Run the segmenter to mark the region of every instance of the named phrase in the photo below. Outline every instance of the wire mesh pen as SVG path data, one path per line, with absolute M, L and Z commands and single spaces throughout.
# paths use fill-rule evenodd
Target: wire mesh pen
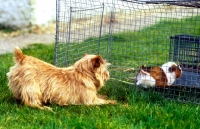
M 56 38 L 55 53 L 55 60 L 54 62 L 56 66 L 64 67 L 72 64 L 86 53 L 95 54 L 99 54 L 108 60 L 112 64 L 109 70 L 112 78 L 115 78 L 115 81 L 121 81 L 135 87 L 135 78 L 139 69 L 142 65 L 151 66 L 160 66 L 169 61 L 173 61 L 182 66 L 183 74 L 180 79 L 177 79 L 173 85 L 169 87 L 155 88 L 156 93 L 158 91 L 165 96 L 183 101 L 188 101 L 196 103 L 200 103 L 200 79 L 199 70 L 200 50 L 199 46 L 200 26 L 200 2 L 196 0 L 117 0 L 57 0 Z

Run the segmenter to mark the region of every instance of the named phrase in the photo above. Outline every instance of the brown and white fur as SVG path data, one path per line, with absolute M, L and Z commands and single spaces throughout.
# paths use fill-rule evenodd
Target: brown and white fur
M 176 79 L 180 77 L 182 73 L 182 70 L 180 66 L 173 62 L 168 62 L 159 67 L 160 66 L 154 67 L 146 67 L 142 66 L 140 69 L 138 74 L 136 78 L 136 85 L 142 85 L 144 87 L 163 87 L 172 85 Z
M 59 68 L 33 57 L 29 56 L 23 54 L 19 47 L 15 47 L 14 54 L 15 64 L 10 70 L 7 75 L 9 81 L 8 85 L 13 94 L 16 99 L 21 100 L 25 105 L 42 109 L 49 108 L 42 104 L 49 103 L 55 103 L 59 105 L 65 105 L 72 104 L 77 105 L 81 104 L 90 105 L 114 104 L 117 102 L 113 100 L 107 100 L 102 97 L 97 97 L 97 90 L 103 87 L 105 82 L 110 78 L 109 73 L 107 69 L 108 64 L 100 55 L 91 55 L 87 54 L 79 60 L 72 66 L 65 68 Z

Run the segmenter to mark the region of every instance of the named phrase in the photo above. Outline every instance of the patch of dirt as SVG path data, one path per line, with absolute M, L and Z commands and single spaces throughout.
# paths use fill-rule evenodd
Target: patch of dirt
M 30 33 L 30 30 L 16 30 L 9 33 L 8 32 L 0 31 L 0 54 L 4 54 L 6 53 L 13 52 L 14 47 L 17 46 L 21 48 L 27 47 L 30 44 L 38 43 L 49 44 L 55 43 L 55 23 L 54 23 L 48 26 L 32 26 L 31 31 Z
M 29 33 L 25 33 L 27 34 L 23 34 L 13 37 L 1 37 L 0 40 L 0 54 L 9 53 L 9 52 L 13 52 L 14 47 L 17 46 L 21 48 L 27 47 L 30 44 L 37 43 L 50 44 L 55 43 L 55 34 L 39 34 Z

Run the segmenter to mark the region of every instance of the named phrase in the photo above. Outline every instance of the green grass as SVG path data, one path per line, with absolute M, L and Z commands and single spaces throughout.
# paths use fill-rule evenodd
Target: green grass
M 12 60 L 12 54 L 6 54 L 4 55 L 0 55 L 1 62 L 0 63 L 1 69 L 0 74 L 1 78 L 0 107 L 0 128 L 7 128 L 11 129 L 22 128 L 31 128 L 35 129 L 42 128 L 98 128 L 134 128 L 138 129 L 149 128 L 155 129 L 153 128 L 186 128 L 184 129 L 192 128 L 196 128 L 200 127 L 200 121 L 199 116 L 200 114 L 199 105 L 178 103 L 168 100 L 163 99 L 159 94 L 154 94 L 150 91 L 145 92 L 145 91 L 120 83 L 116 84 L 110 80 L 107 84 L 100 92 L 101 93 L 107 95 L 111 98 L 118 100 L 118 105 L 86 106 L 72 106 L 74 105 L 66 106 L 50 105 L 56 114 L 50 112 L 28 107 L 17 103 L 8 89 L 7 84 L 7 80 L 5 75 L 8 71 L 10 66 L 13 65 Z M 32 55 L 50 63 L 52 63 L 54 46 L 52 45 L 48 46 L 39 44 L 35 44 L 37 45 L 32 45 L 28 48 L 23 50 L 24 54 Z
M 7 128 L 12 129 L 21 128 L 19 129 L 28 128 L 36 129 L 41 128 L 97 128 L 124 128 L 134 128 L 138 129 L 149 128 L 169 128 L 167 129 L 176 128 L 200 128 L 200 121 L 199 116 L 200 114 L 199 105 L 178 103 L 168 100 L 164 99 L 158 94 L 156 94 L 150 91 L 145 92 L 145 91 L 126 85 L 122 83 L 116 83 L 110 80 L 106 85 L 100 92 L 101 93 L 109 96 L 109 98 L 116 99 L 119 103 L 116 105 L 86 106 L 72 106 L 74 105 L 66 106 L 50 105 L 56 114 L 51 112 L 28 107 L 17 103 L 8 89 L 7 84 L 7 79 L 5 75 L 8 71 L 9 67 L 13 65 L 12 58 L 12 54 L 5 54 L 0 56 L 0 63 L 1 69 L 0 74 L 1 78 L 0 79 L 1 89 L 0 96 L 0 128 Z M 32 55 L 45 61 L 53 64 L 53 57 L 54 45 L 50 45 L 48 46 L 39 44 L 35 44 L 26 49 L 22 49 L 25 54 Z
M 99 93 L 106 95 L 111 99 L 117 100 L 118 104 L 114 105 L 88 106 L 75 106 L 71 105 L 67 106 L 60 106 L 53 104 L 50 105 L 55 113 L 25 106 L 16 102 L 8 88 L 7 84 L 8 82 L 6 75 L 13 63 L 12 54 L 4 54 L 0 56 L 0 129 L 15 129 L 19 128 L 21 129 L 25 128 L 36 129 L 62 128 L 87 129 L 89 128 L 94 129 L 114 128 L 123 129 L 153 129 L 157 128 L 172 129 L 195 129 L 200 128 L 200 106 L 190 103 L 180 103 L 164 98 L 158 93 L 153 92 L 155 89 L 144 90 L 134 86 L 112 80 L 108 81 L 105 86 Z M 130 76 L 134 76 L 134 73 L 126 73 L 122 70 L 129 68 L 137 68 L 143 63 L 152 65 L 157 64 L 161 64 L 167 60 L 169 39 L 168 36 L 185 32 L 187 29 L 179 29 L 173 30 L 173 22 L 169 21 L 162 21 L 155 25 L 148 27 L 136 32 L 115 34 L 110 38 L 107 34 L 101 38 L 100 48 L 98 49 L 99 44 L 97 44 L 98 39 L 94 38 L 90 38 L 86 40 L 81 44 L 69 44 L 68 54 L 69 64 L 72 63 L 79 58 L 85 53 L 98 53 L 109 60 L 112 64 L 110 71 L 112 77 L 125 78 Z M 25 54 L 33 56 L 52 64 L 54 59 L 54 45 L 50 45 L 34 44 L 23 50 Z M 181 26 L 187 25 L 189 19 L 181 20 Z M 179 20 L 175 25 L 179 25 Z M 194 25 L 200 25 L 199 23 Z
M 11 27 L 7 27 L 1 24 L 0 25 L 0 31 L 1 31 L 5 33 L 10 33 L 16 30 L 17 29 L 12 29 Z

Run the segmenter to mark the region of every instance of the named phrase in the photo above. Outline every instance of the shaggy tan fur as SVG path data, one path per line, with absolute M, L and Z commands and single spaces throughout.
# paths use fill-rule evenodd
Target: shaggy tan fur
M 20 49 L 20 48 L 16 47 L 14 51 L 14 58 L 16 63 L 10 70 L 7 74 L 9 82 L 9 88 L 12 92 L 15 98 L 21 100 L 25 105 L 33 107 L 37 107 L 41 109 L 48 108 L 42 105 L 48 103 L 55 103 L 61 105 L 65 105 L 72 104 L 77 105 L 81 104 L 90 105 L 113 104 L 117 102 L 113 100 L 107 100 L 102 97 L 97 97 L 97 90 L 100 89 L 109 78 L 109 73 L 107 69 L 108 64 L 100 55 L 90 55 L 86 54 L 84 57 L 79 60 L 72 66 L 65 68 L 59 68 L 38 59 L 30 56 L 24 55 Z

